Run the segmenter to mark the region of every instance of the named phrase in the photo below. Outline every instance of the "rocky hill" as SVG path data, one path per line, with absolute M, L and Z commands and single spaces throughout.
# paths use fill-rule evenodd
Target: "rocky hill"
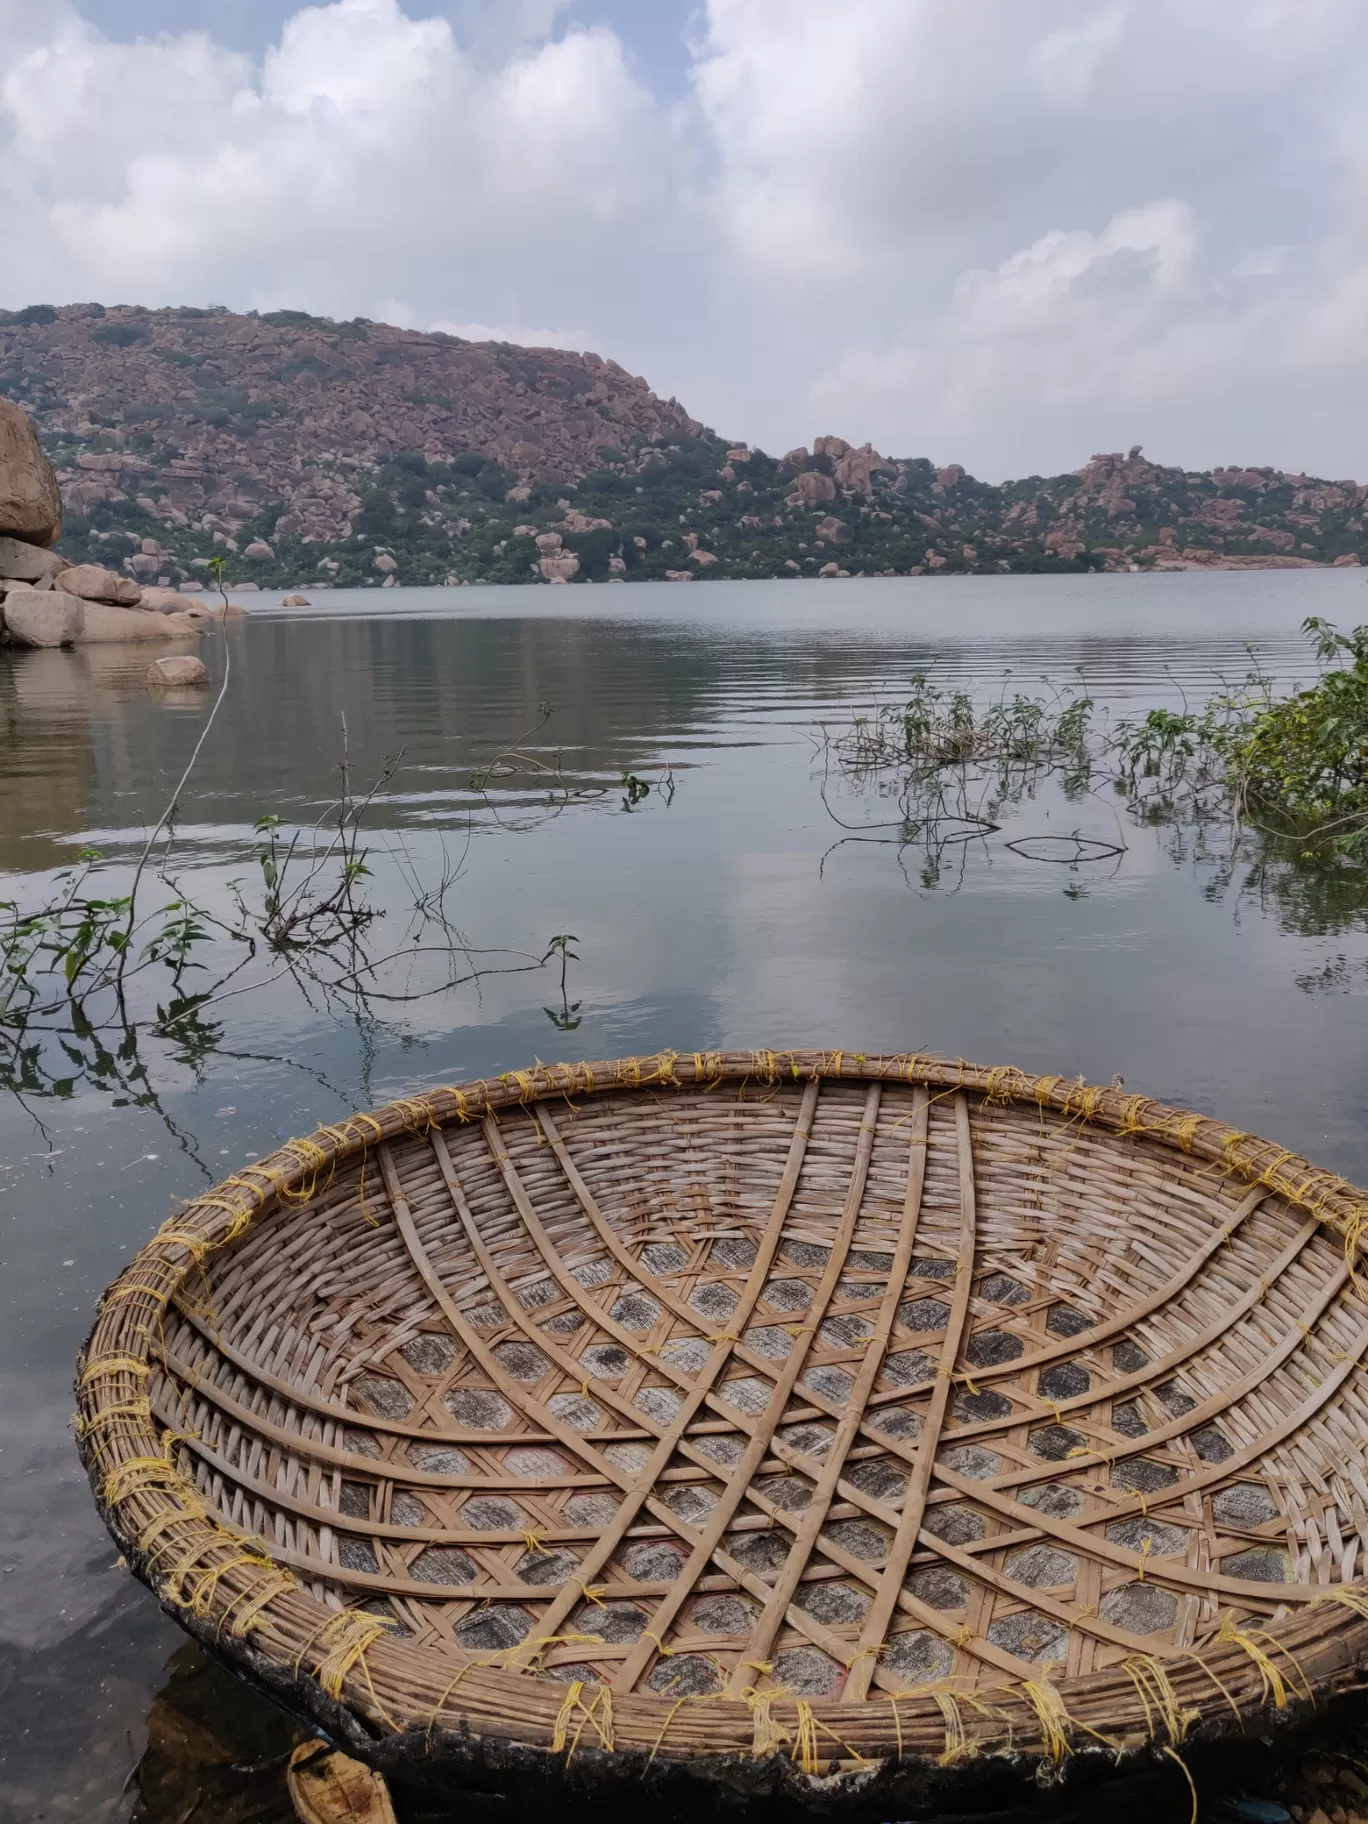
M 923 458 L 888 458 L 830 435 L 777 458 L 717 436 L 614 363 L 591 354 L 475 343 L 358 320 L 340 323 L 290 311 L 244 316 L 217 309 L 109 309 L 93 304 L 0 313 L 0 390 L 30 412 L 58 474 L 66 517 L 62 548 L 69 559 L 117 567 L 146 582 L 193 586 L 217 554 L 228 557 L 230 581 L 258 587 L 854 574 L 1269 567 L 1358 563 L 1368 557 L 1368 487 L 1259 467 L 1192 473 L 1151 463 L 1138 451 L 1096 456 L 1078 473 L 991 485 Z

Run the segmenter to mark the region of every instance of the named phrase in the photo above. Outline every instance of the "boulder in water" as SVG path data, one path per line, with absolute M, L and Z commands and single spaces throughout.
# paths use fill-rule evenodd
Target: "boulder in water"
M 161 614 L 192 614 L 201 617 L 212 611 L 221 615 L 221 605 L 211 610 L 206 603 L 185 595 L 170 587 L 152 586 L 141 589 L 141 605 L 144 609 Z
M 24 647 L 49 648 L 72 645 L 80 639 L 84 631 L 86 605 L 80 597 L 50 589 L 19 588 L 9 590 L 4 597 L 3 618 L 6 637 L 13 644 Z
M 113 606 L 102 603 L 85 602 L 84 630 L 77 636 L 77 643 L 84 644 L 160 641 L 195 635 L 198 630 L 194 622 L 185 616 L 150 612 L 144 609 Z
M 208 670 L 200 659 L 191 655 L 171 655 L 152 662 L 145 675 L 145 682 L 152 687 L 173 688 L 192 687 L 207 688 L 211 682 Z

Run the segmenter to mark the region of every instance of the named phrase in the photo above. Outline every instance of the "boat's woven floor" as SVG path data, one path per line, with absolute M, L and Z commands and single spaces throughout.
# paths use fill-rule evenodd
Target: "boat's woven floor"
M 665 1753 L 703 1752 L 721 1739 L 849 1760 L 890 1743 L 953 1749 L 963 1732 L 993 1740 L 997 1715 L 1046 1744 L 1076 1716 L 1121 1738 L 1182 1739 L 1182 1712 L 1241 1708 L 1343 1663 L 1364 1626 L 1354 1585 L 1368 1548 L 1368 1321 L 1327 1214 L 1205 1143 L 1198 1123 L 1168 1137 L 1069 1105 L 1069 1092 L 984 1097 L 982 1079 L 901 1081 L 880 1062 L 872 1081 L 744 1072 L 545 1098 L 511 1089 L 497 1112 L 472 1090 L 461 1121 L 424 1102 L 321 1148 L 293 1198 L 240 1179 L 269 1209 L 221 1252 L 205 1252 L 167 1299 L 136 1264 L 97 1328 L 91 1362 L 137 1360 L 118 1326 L 152 1300 L 144 1376 L 85 1375 L 87 1452 L 115 1522 L 180 1608 L 287 1651 L 286 1607 L 300 1605 L 296 1667 L 397 1727 L 451 1723 L 606 1746 L 626 1728 Z M 139 1482 L 126 1414 L 143 1392 L 178 1472 Z M 163 1515 L 177 1485 L 186 1516 L 258 1542 L 230 1565 Z

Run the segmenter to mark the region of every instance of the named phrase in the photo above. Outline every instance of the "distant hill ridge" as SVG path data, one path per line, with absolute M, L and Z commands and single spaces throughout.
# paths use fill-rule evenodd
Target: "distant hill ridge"
M 1368 487 L 1255 467 L 1191 473 L 1149 462 L 1139 450 L 1096 456 L 1078 473 L 990 485 L 924 458 L 888 458 L 830 435 L 777 458 L 720 437 L 618 365 L 595 354 L 472 342 L 360 320 L 341 323 L 295 311 L 242 315 L 214 308 L 145 309 L 87 304 L 0 312 L 0 391 L 29 410 L 59 475 L 66 517 L 62 551 L 173 584 L 202 577 L 212 556 L 226 554 L 234 583 L 289 585 L 681 579 L 688 577 L 1319 566 L 1368 560 Z

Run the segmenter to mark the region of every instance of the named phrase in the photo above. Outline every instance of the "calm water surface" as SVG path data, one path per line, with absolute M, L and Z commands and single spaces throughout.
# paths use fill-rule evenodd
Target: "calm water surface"
M 253 822 L 266 812 L 307 828 L 334 796 L 343 742 L 358 786 L 403 760 L 370 814 L 374 900 L 390 910 L 367 942 L 412 953 L 383 977 L 389 998 L 359 1018 L 282 979 L 223 1004 L 216 1044 L 39 1060 L 24 1098 L 0 1097 L 0 1821 L 281 1817 L 281 1725 L 200 1658 L 123 1571 L 93 1512 L 68 1430 L 72 1362 L 100 1291 L 175 1204 L 285 1137 L 416 1086 L 562 1057 L 752 1045 L 925 1049 L 1106 1080 L 1222 1115 L 1368 1180 L 1367 940 L 1325 906 L 1261 889 L 1161 830 L 1136 828 L 1109 793 L 1069 801 L 1048 785 L 983 841 L 955 846 L 934 870 L 919 847 L 901 847 L 889 801 L 825 777 L 819 729 L 902 693 L 917 670 L 979 695 L 1082 685 L 1112 717 L 1205 694 L 1248 670 L 1248 644 L 1282 681 L 1311 674 L 1299 622 L 1313 612 L 1349 625 L 1368 617 L 1362 579 L 1352 572 L 1243 575 L 719 585 L 694 588 L 341 592 L 293 614 L 255 597 L 251 619 L 231 626 L 232 688 L 181 811 L 173 869 L 203 903 L 229 914 L 235 881 L 255 877 Z M 0 655 L 0 898 L 39 891 L 88 844 L 124 865 L 136 854 L 202 728 L 208 703 L 152 700 L 141 685 L 148 654 L 98 650 Z M 557 969 L 495 974 L 447 992 L 430 925 L 414 937 L 403 904 L 447 873 L 446 913 L 487 970 L 539 957 L 556 934 L 575 934 L 563 999 Z M 1076 830 L 1125 851 L 1073 869 L 1024 858 L 1007 841 Z M 470 778 L 510 745 L 520 751 L 477 794 Z M 629 807 L 625 774 L 652 786 Z

